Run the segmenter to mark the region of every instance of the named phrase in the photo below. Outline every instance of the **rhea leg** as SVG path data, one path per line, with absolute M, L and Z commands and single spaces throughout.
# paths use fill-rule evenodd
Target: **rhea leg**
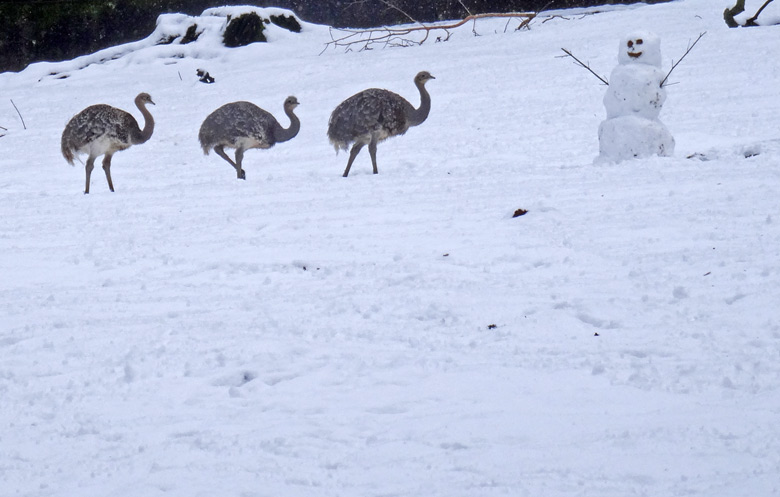
M 95 157 L 89 156 L 87 160 L 85 168 L 86 172 L 86 184 L 84 194 L 89 194 L 90 181 L 91 173 L 94 167 L 94 163 Z
M 114 190 L 110 173 L 110 168 L 111 164 L 112 154 L 108 153 L 104 155 L 103 164 L 103 168 L 105 172 L 109 188 L 112 193 Z
M 238 179 L 245 179 L 245 172 L 242 168 L 242 164 L 244 153 L 244 148 L 238 148 L 235 153 L 236 159 L 236 163 L 237 175 Z
M 223 145 L 218 145 L 214 147 L 214 151 L 221 157 L 229 163 L 237 172 L 239 179 L 246 179 L 242 175 L 240 166 L 237 166 L 236 162 L 235 162 L 225 153 Z
M 373 169 L 373 174 L 378 174 L 377 162 L 376 158 L 377 146 L 377 142 L 375 138 L 373 138 L 369 144 L 369 151 L 372 163 Z
M 346 168 L 343 174 L 343 177 L 347 177 L 349 173 L 351 167 L 355 159 L 359 152 L 366 143 L 360 142 L 356 142 L 351 149 L 350 154 Z

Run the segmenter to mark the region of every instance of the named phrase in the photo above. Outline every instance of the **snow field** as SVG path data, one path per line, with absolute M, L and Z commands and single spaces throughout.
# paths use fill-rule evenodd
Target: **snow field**
M 774 27 L 728 30 L 710 1 L 687 0 L 656 5 L 606 8 L 601 14 L 537 22 L 529 32 L 503 33 L 504 21 L 458 32 L 450 41 L 400 50 L 320 54 L 328 29 L 308 24 L 301 35 L 230 51 L 204 44 L 182 58 L 167 58 L 172 48 L 146 47 L 106 64 L 89 65 L 64 79 L 42 78 L 53 66 L 33 66 L 20 74 L 0 74 L 0 88 L 21 108 L 28 130 L 22 130 L 12 108 L 0 107 L 0 123 L 10 130 L 0 141 L 0 399 L 0 480 L 6 495 L 41 496 L 230 496 L 757 495 L 778 494 L 778 381 L 780 377 L 778 186 L 778 68 L 768 57 L 780 44 Z M 702 30 L 709 33 L 675 72 L 661 116 L 677 142 L 675 156 L 595 166 L 605 86 L 561 56 L 560 47 L 570 48 L 604 75 L 616 64 L 616 41 L 636 28 L 650 29 L 661 37 L 664 69 Z M 426 123 L 378 146 L 379 175 L 373 176 L 366 151 L 358 157 L 349 178 L 341 178 L 347 154 L 335 154 L 325 135 L 328 114 L 340 101 L 367 87 L 385 87 L 419 104 L 412 80 L 419 69 L 431 71 L 432 112 Z M 156 126 L 152 140 L 113 157 L 114 194 L 96 169 L 90 195 L 83 195 L 84 166 L 67 167 L 59 152 L 59 135 L 71 116 L 91 103 L 106 102 L 134 113 L 132 98 L 142 90 L 153 95 Z M 300 135 L 269 150 L 246 152 L 244 183 L 215 153 L 205 157 L 197 145 L 197 128 L 208 113 L 231 100 L 251 100 L 287 124 L 280 107 L 288 94 L 299 98 Z M 218 80 L 212 86 L 195 82 L 195 69 L 203 67 Z

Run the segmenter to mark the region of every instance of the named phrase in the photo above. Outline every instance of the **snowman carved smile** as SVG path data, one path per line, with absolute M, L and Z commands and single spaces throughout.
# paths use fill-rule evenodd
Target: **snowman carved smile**
M 628 49 L 627 53 L 630 57 L 635 59 L 640 57 L 644 53 L 641 51 L 631 51 L 636 49 L 638 46 L 643 44 L 643 40 L 640 38 L 635 41 L 630 39 L 627 43 Z
M 652 32 L 641 30 L 637 30 L 622 38 L 620 42 L 618 56 L 619 64 L 641 64 L 661 67 L 660 38 Z

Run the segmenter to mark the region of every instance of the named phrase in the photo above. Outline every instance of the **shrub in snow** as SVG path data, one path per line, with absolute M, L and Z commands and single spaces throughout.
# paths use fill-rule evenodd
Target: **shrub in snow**
M 182 38 L 180 44 L 187 44 L 196 41 L 200 35 L 197 24 L 192 24 L 187 30 L 185 34 Z
M 267 42 L 266 38 L 263 33 L 265 26 L 263 19 L 254 12 L 243 14 L 236 18 L 230 19 L 223 35 L 223 42 L 224 46 L 233 48 L 247 45 L 256 42 Z
M 296 33 L 300 33 L 302 29 L 301 25 L 295 17 L 291 15 L 270 15 L 270 21 L 274 24 L 287 30 Z

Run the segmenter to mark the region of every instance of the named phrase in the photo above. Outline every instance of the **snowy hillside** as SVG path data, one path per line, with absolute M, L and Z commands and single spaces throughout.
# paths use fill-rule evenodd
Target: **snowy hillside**
M 216 33 L 188 46 L 138 43 L 70 61 L 0 75 L 0 201 L 0 495 L 33 497 L 296 496 L 764 496 L 780 494 L 780 103 L 780 26 L 728 29 L 720 17 L 728 1 L 680 0 L 669 3 L 583 10 L 537 19 L 529 31 L 505 30 L 506 19 L 463 26 L 448 41 L 401 49 L 323 52 L 329 28 L 305 23 L 301 34 L 269 28 L 270 41 L 232 50 L 220 47 Z M 604 76 L 617 64 L 618 41 L 636 28 L 658 33 L 666 71 L 701 32 L 708 32 L 673 73 L 660 117 L 676 140 L 674 156 L 594 165 L 606 87 L 560 52 L 566 47 Z M 325 134 L 330 113 L 342 100 L 367 87 L 387 88 L 420 104 L 412 79 L 421 70 L 431 71 L 432 110 L 426 122 L 378 146 L 379 175 L 373 175 L 367 151 L 359 155 L 348 178 L 341 178 L 348 155 L 336 155 Z M 84 195 L 84 166 L 68 167 L 60 152 L 60 135 L 69 118 L 92 103 L 107 103 L 141 117 L 132 101 L 139 92 L 151 93 L 156 126 L 151 140 L 113 156 L 113 194 L 96 166 L 89 195 Z M 216 154 L 204 156 L 196 138 L 200 124 L 211 111 L 232 100 L 250 100 L 288 124 L 281 105 L 288 94 L 298 97 L 301 132 L 291 141 L 245 154 L 246 182 Z M 217 82 L 198 83 L 195 69 L 206 69 Z

